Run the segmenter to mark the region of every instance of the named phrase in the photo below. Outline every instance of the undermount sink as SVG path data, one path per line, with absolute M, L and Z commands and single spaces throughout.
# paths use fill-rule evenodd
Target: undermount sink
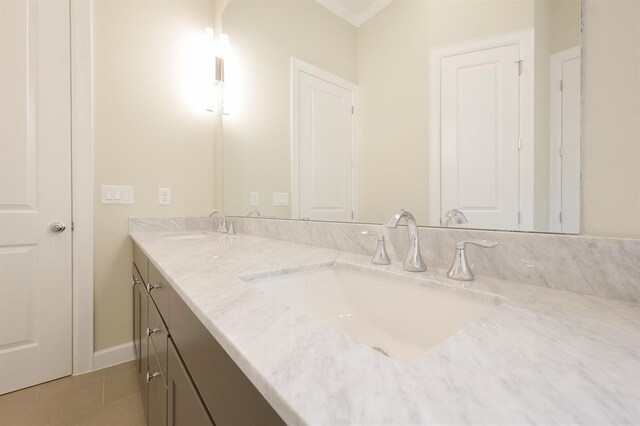
M 408 360 L 417 357 L 485 314 L 504 301 L 502 297 L 488 293 L 449 286 L 366 267 L 339 262 L 254 274 L 242 278 L 266 293 L 320 321 L 330 325 L 351 336 L 357 341 L 370 347 L 387 356 L 400 360 Z

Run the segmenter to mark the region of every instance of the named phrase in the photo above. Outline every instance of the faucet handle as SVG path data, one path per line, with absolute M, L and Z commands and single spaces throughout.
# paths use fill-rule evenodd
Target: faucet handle
M 466 252 L 466 245 L 470 244 L 485 248 L 495 248 L 499 243 L 487 240 L 472 239 L 474 240 L 464 240 L 456 243 L 456 252 L 451 266 L 447 274 L 449 278 L 460 281 L 471 281 L 475 278 L 468 263 Z
M 371 261 L 373 264 L 380 265 L 387 265 L 391 264 L 391 260 L 386 249 L 386 242 L 385 238 L 383 234 L 369 231 L 362 231 L 360 234 L 364 236 L 377 237 L 377 245 L 375 253 Z

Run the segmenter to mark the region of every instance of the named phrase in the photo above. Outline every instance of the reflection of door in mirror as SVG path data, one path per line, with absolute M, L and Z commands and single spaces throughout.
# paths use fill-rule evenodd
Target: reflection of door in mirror
M 581 51 L 580 46 L 551 55 L 550 60 L 551 70 L 550 119 L 550 231 L 554 232 L 575 233 L 580 233 L 580 171 L 581 75 Z
M 292 134 L 292 175 L 293 215 L 299 218 L 307 218 L 312 220 L 345 221 L 357 220 L 356 211 L 355 144 L 354 110 L 355 106 L 356 85 L 297 59 L 292 59 Z
M 529 95 L 523 75 L 524 67 L 533 70 L 532 60 L 526 52 L 532 50 L 532 32 L 524 32 L 511 35 L 494 37 L 443 48 L 434 49 L 433 55 L 432 91 L 440 95 L 432 110 L 440 129 L 431 142 L 440 153 L 432 158 L 439 159 L 439 167 L 434 167 L 430 177 L 432 184 L 438 186 L 432 193 L 432 220 L 438 221 L 447 210 L 456 209 L 462 211 L 468 220 L 467 226 L 475 228 L 516 230 L 525 227 L 523 220 L 532 218 L 532 212 L 521 213 L 525 204 L 522 200 L 533 185 L 533 177 L 520 158 L 521 139 L 526 131 L 529 118 L 528 112 L 533 111 L 533 98 Z

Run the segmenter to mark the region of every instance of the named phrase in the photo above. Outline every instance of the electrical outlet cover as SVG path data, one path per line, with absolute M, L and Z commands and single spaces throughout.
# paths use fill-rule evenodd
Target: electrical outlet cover
M 159 204 L 160 205 L 171 205 L 171 189 L 169 188 L 158 188 Z

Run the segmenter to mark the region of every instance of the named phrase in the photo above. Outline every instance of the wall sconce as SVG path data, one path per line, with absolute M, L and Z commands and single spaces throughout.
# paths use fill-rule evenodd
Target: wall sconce
M 218 51 L 216 55 L 216 81 L 223 83 L 225 79 L 225 59 L 229 52 L 230 47 L 229 38 L 227 34 L 221 34 L 219 42 L 219 46 Z
M 213 87 L 213 93 L 206 110 L 210 112 L 216 111 L 217 98 L 222 102 L 223 92 L 223 85 L 225 78 L 225 56 L 228 52 L 229 48 L 229 37 L 225 34 L 221 34 L 217 46 L 215 42 L 214 30 L 208 26 L 205 30 L 205 44 L 206 48 L 205 55 L 209 57 L 205 61 L 212 65 L 213 70 L 207 66 L 210 79 L 213 73 L 213 81 L 209 80 Z

